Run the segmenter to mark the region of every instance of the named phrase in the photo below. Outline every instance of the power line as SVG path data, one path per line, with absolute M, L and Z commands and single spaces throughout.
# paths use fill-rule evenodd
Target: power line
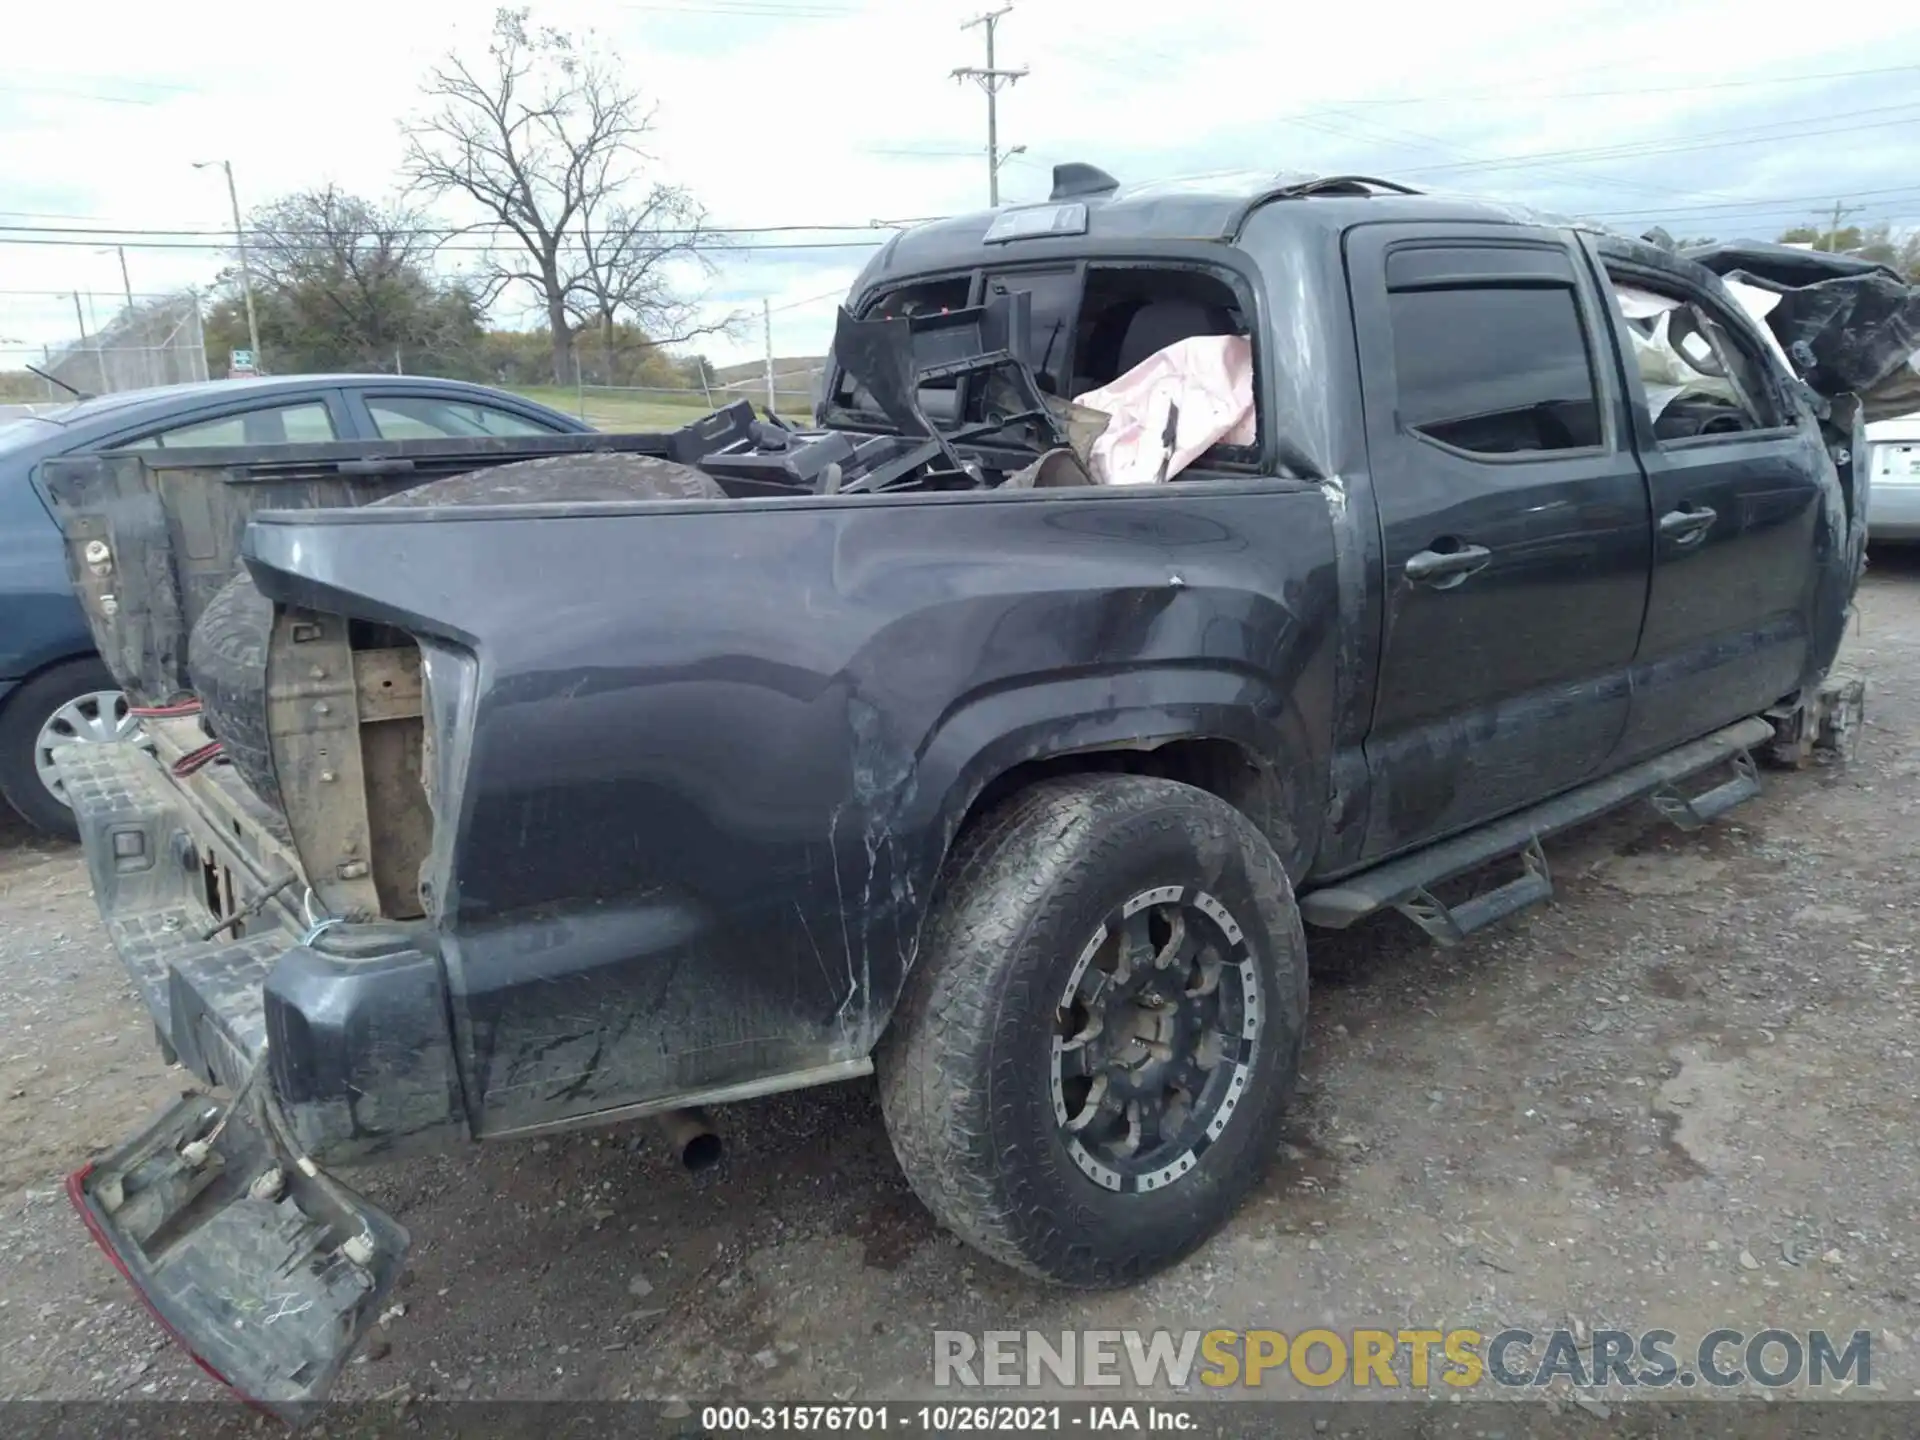
M 1355 139 L 1377 143 L 1412 145 L 1457 157 L 1461 163 L 1480 165 L 1493 163 L 1492 157 L 1478 156 L 1424 132 L 1380 126 L 1370 121 L 1364 122 L 1367 128 L 1343 128 L 1302 117 L 1282 117 L 1280 123 L 1296 125 L 1344 139 Z M 1685 195 L 1718 193 L 1609 176 L 1549 169 L 1548 174 L 1582 185 L 1599 185 L 1616 189 Z
M 16 219 L 37 220 L 75 220 L 95 222 L 104 222 L 109 218 L 91 214 L 77 214 L 58 212 L 44 212 L 0 210 L 0 217 L 11 217 Z
M 0 297 L 55 298 L 64 299 L 72 293 L 70 288 L 57 290 L 0 289 Z M 134 297 L 138 299 L 172 298 L 182 292 L 133 292 Z
M 776 4 L 771 0 L 701 0 L 683 0 L 683 3 L 628 3 L 621 6 L 623 10 L 647 13 L 680 14 L 692 16 L 810 19 L 849 18 L 862 13 L 855 7 L 808 3 L 793 5 Z
M 196 88 L 185 83 L 151 80 L 142 78 L 83 72 L 49 71 L 40 67 L 30 67 L 21 72 L 42 79 L 128 86 L 141 89 L 186 92 Z M 0 71 L 0 79 L 4 76 L 5 71 Z M 766 0 L 756 0 L 757 4 Z
M 750 253 L 816 250 L 848 250 L 876 248 L 886 243 L 884 238 L 854 241 L 749 242 L 728 246 L 729 253 Z M 219 252 L 234 248 L 232 242 L 167 240 L 128 240 L 121 242 L 129 249 L 198 252 Z M 0 245 L 88 248 L 98 248 L 97 240 L 28 237 L 0 234 Z M 502 247 L 482 245 L 443 245 L 436 248 L 441 253 L 494 254 Z
M 908 219 L 826 224 L 790 224 L 759 226 L 703 227 L 666 227 L 650 232 L 663 236 L 686 237 L 861 231 L 898 228 L 938 217 L 915 217 Z M 114 237 L 125 235 L 164 239 L 231 237 L 232 230 L 176 229 L 136 226 L 53 226 L 0 224 L 0 232 L 9 233 Z M 479 226 L 403 227 L 384 232 L 390 236 L 412 238 L 456 237 L 481 228 L 505 229 L 496 221 Z
M 1558 169 L 1559 162 L 1575 164 L 1609 159 L 1643 158 L 1696 149 L 1725 148 L 1715 144 L 1646 139 L 1616 145 L 1507 157 L 1481 157 L 1456 149 L 1438 138 L 1415 131 L 1395 131 L 1376 126 L 1371 134 L 1365 129 L 1343 130 L 1312 119 L 1315 112 L 1304 112 L 1300 115 L 1280 117 L 1280 123 L 1292 124 L 1349 139 L 1380 141 L 1382 137 L 1401 135 L 1438 150 L 1463 156 L 1461 160 L 1447 164 L 1415 167 L 1397 172 L 1406 175 L 1469 173 L 1515 169 L 1542 169 L 1572 183 L 1685 195 L 1720 193 Z M 1804 121 L 1776 121 L 1695 133 L 1705 137 L 1751 135 L 1756 140 L 1787 137 L 1759 133 L 1784 129 L 1795 131 Z M 1834 114 L 1822 118 L 1830 120 L 1912 109 L 1913 101 Z M 1801 127 L 1796 134 L 1841 133 L 1842 129 L 1873 127 L 1842 127 L 1838 129 L 1808 131 Z
M 1650 139 L 1608 146 L 1542 152 L 1456 164 L 1421 167 L 1401 173 L 1411 175 L 1449 173 L 1469 170 L 1530 168 L 1563 160 L 1583 162 L 1619 158 L 1637 158 L 1752 143 L 1763 140 L 1797 138 L 1850 132 L 1920 122 L 1920 115 L 1908 114 L 1895 119 L 1851 125 L 1807 128 L 1804 121 L 1774 121 L 1713 131 L 1694 132 L 1700 136 L 1741 137 L 1736 139 L 1671 141 Z M 1873 107 L 1856 111 L 1840 112 L 1821 118 L 1829 120 L 1915 109 L 1915 101 L 1898 105 Z M 1760 131 L 1787 130 L 1786 135 L 1762 135 Z
M 1625 210 L 1589 212 L 1593 218 L 1635 218 L 1645 215 L 1685 215 L 1718 213 L 1739 210 L 1781 210 L 1812 204 L 1827 204 L 1830 197 L 1824 194 L 1734 200 L 1722 203 L 1687 206 L 1647 207 Z M 1848 192 L 1858 198 L 1885 197 L 1874 203 L 1897 203 L 1898 199 L 1920 199 L 1920 186 L 1909 185 L 1879 189 L 1858 190 Z
M 816 295 L 770 307 L 769 313 L 775 314 L 819 303 L 831 299 L 835 300 L 844 299 L 849 287 L 841 286 Z
M 1438 173 L 1459 168 L 1510 168 L 1507 161 L 1474 156 L 1438 138 L 1407 130 L 1395 132 L 1378 127 L 1372 132 L 1343 129 L 1327 124 L 1327 117 L 1355 121 L 1340 108 L 1435 103 L 1482 99 L 1519 100 L 1528 103 L 1605 95 L 1662 94 L 1735 89 L 1906 73 L 1920 70 L 1920 65 L 1901 65 L 1854 70 L 1817 72 L 1726 81 L 1654 85 L 1548 93 L 1504 87 L 1497 90 L 1468 90 L 1420 96 L 1360 97 L 1327 100 L 1294 114 L 1277 117 L 1277 123 L 1301 126 L 1341 138 L 1378 143 L 1404 143 L 1392 138 L 1396 133 L 1446 152 L 1469 157 L 1455 165 L 1422 167 L 1407 174 Z M 1165 79 L 1163 68 L 1141 69 L 1137 58 L 1084 40 L 1076 42 L 1075 52 L 1111 70 L 1149 80 Z M 1567 176 L 1581 184 L 1598 184 L 1613 188 L 1682 195 L 1719 193 L 1617 177 L 1583 173 Z M 1820 117 L 1824 121 L 1870 111 L 1858 111 Z M 1584 68 L 1563 74 L 1587 76 L 1594 72 Z M 1649 148 L 1641 152 L 1651 156 L 1659 151 Z M 1770 129 L 1788 122 L 1772 122 Z M 1553 80 L 1551 74 L 1535 80 Z
M 138 106 L 150 106 L 160 103 L 155 99 L 110 95 L 51 86 L 29 85 L 7 82 L 3 88 L 10 94 L 20 93 Z
M 1597 73 L 1588 65 L 1534 76 L 1527 83 L 1413 95 L 1329 97 L 1316 102 L 1329 107 L 1443 104 L 1466 100 L 1488 100 L 1532 104 L 1540 101 L 1613 97 L 1647 94 L 1659 95 L 1755 88 L 1920 72 L 1920 63 L 1879 67 L 1752 77 L 1737 80 L 1662 83 L 1567 91 L 1540 88 L 1564 79 L 1589 79 Z M 1103 67 L 1140 78 L 1164 81 L 1167 73 L 1162 65 L 1144 63 L 1135 55 L 1077 36 L 1072 52 Z M 1644 64 L 1631 62 L 1609 68 L 1616 73 L 1644 73 Z
M 1331 99 L 1319 103 L 1329 106 L 1390 106 L 1452 103 L 1463 100 L 1486 100 L 1533 104 L 1545 100 L 1559 101 L 1577 99 L 1706 92 L 1919 72 L 1920 65 L 1900 65 L 1845 71 L 1810 72 L 1804 74 L 1725 81 L 1652 85 L 1576 91 L 1557 91 L 1506 87 L 1473 91 L 1443 92 L 1429 95 Z

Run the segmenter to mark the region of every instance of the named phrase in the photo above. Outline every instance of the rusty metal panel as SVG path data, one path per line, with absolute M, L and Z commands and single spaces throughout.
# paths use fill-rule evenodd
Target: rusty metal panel
M 346 917 L 371 917 L 380 914 L 380 898 L 373 880 L 353 657 L 344 619 L 281 608 L 275 615 L 267 667 L 268 730 L 288 823 L 313 892 L 331 914 Z
M 417 714 L 409 718 L 379 719 L 363 723 L 359 733 L 366 811 L 369 818 L 372 876 L 384 917 L 409 920 L 425 914 L 420 892 L 421 868 L 431 848 L 433 817 L 422 781 L 423 722 Z
M 415 646 L 362 650 L 353 653 L 352 660 L 359 718 L 364 723 L 416 718 L 423 714 L 420 654 Z

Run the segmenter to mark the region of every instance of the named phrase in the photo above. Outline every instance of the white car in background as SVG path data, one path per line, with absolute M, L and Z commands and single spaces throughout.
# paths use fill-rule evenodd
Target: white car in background
M 1872 423 L 1866 429 L 1870 452 L 1869 533 L 1870 540 L 1920 541 L 1920 414 Z

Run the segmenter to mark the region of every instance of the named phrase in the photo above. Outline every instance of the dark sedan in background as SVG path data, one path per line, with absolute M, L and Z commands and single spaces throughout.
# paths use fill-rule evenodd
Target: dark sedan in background
M 50 756 L 56 745 L 123 738 L 138 725 L 98 655 L 68 575 L 61 537 L 35 480 L 41 463 L 56 457 L 113 449 L 196 449 L 351 440 L 533 435 L 587 431 L 585 422 L 503 391 L 454 381 L 379 375 L 306 375 L 211 382 L 108 394 L 0 425 L 0 794 L 37 828 L 71 837 L 75 829 Z

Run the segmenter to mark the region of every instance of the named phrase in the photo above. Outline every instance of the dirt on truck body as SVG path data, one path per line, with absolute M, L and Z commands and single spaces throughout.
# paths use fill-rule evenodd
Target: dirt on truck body
M 62 753 L 103 917 L 172 1055 L 229 1099 L 192 1098 L 72 1183 L 87 1224 L 172 1330 L 233 1386 L 290 1416 L 325 1393 L 402 1268 L 406 1234 L 327 1171 L 380 1156 L 620 1120 L 702 1107 L 877 1071 L 890 1138 L 915 1191 L 946 1226 L 1005 1264 L 1073 1286 L 1119 1285 L 1179 1260 L 1229 1216 L 1277 1145 L 1305 1028 L 1307 931 L 1395 908 L 1444 945 L 1552 893 L 1540 837 L 1641 799 L 1681 826 L 1700 826 L 1757 792 L 1756 756 L 1794 761 L 1853 732 L 1862 692 L 1831 672 L 1865 553 L 1860 395 L 1823 392 L 1714 270 L 1654 245 L 1360 177 L 1124 190 L 1090 167 L 1063 167 L 1049 203 L 925 225 L 889 241 L 849 297 L 814 429 L 727 409 L 674 434 L 338 445 L 62 461 L 45 477 L 104 656 L 147 713 L 148 740 Z

